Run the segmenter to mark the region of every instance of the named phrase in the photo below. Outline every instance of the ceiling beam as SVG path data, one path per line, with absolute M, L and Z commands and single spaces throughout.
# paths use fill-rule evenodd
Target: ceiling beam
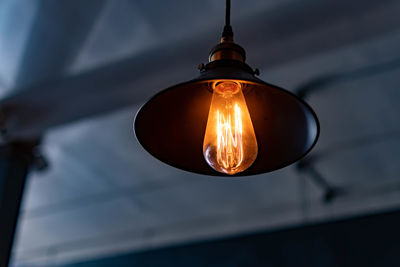
M 105 0 L 83 1 L 76 0 L 68 1 L 62 1 L 42 0 L 39 3 L 37 12 L 27 39 L 19 65 L 15 83 L 17 88 L 24 88 L 41 82 L 47 80 L 53 80 L 62 76 L 73 62 L 84 44 L 98 18 L 101 14 L 106 2 Z

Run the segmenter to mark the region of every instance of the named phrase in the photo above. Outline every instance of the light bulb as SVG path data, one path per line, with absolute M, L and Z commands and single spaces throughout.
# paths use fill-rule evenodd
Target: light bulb
M 258 147 L 254 130 L 242 90 L 242 86 L 239 82 L 231 80 L 223 80 L 225 81 L 215 82 L 212 86 L 213 92 L 203 144 L 203 154 L 208 165 L 217 171 L 231 175 L 244 171 L 251 166 L 257 157 Z

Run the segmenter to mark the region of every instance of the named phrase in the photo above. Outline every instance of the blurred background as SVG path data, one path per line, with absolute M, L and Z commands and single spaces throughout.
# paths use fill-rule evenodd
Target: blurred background
M 35 150 L 35 164 L 30 168 L 24 192 L 11 258 L 11 266 L 166 266 L 400 266 L 400 175 L 400 1 L 392 0 L 304 0 L 232 1 L 232 22 L 236 42 L 246 48 L 249 64 L 260 69 L 261 79 L 299 94 L 312 106 L 320 119 L 321 135 L 316 147 L 302 162 L 268 174 L 236 179 L 223 179 L 188 173 L 168 166 L 151 157 L 136 141 L 132 127 L 136 111 L 151 96 L 162 89 L 197 76 L 199 63 L 206 63 L 210 48 L 219 41 L 224 21 L 225 1 L 104 0 L 68 1 L 40 0 L 2 0 L 0 4 L 0 122 L 3 148 L 14 142 L 40 140 L 39 150 Z M 9 154 L 2 150 L 1 161 Z

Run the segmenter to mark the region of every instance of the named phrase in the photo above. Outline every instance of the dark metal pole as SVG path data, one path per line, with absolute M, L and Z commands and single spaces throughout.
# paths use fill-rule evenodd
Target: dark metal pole
M 38 145 L 38 141 L 22 141 L 20 142 L 14 142 L 3 145 L 0 146 L 0 267 L 7 267 L 9 263 L 19 211 L 25 183 L 29 169 L 35 159 L 33 149 Z

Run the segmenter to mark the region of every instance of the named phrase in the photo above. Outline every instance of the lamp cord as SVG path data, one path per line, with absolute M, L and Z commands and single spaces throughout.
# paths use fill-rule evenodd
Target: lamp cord
M 229 37 L 233 38 L 233 33 L 232 28 L 230 24 L 230 18 L 231 2 L 230 0 L 226 0 L 226 9 L 225 24 L 222 35 L 222 37 Z
M 231 2 L 230 0 L 226 0 L 226 13 L 225 22 L 225 26 L 230 26 L 230 16 Z

